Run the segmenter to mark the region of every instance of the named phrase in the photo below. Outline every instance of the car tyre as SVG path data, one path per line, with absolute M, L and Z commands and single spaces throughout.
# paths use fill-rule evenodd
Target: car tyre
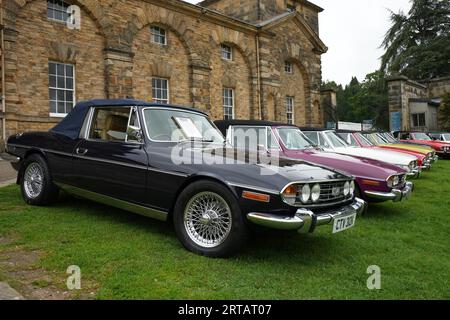
M 26 158 L 25 158 L 22 164 L 22 171 L 20 183 L 22 195 L 26 203 L 37 206 L 43 206 L 51 204 L 57 200 L 59 193 L 58 188 L 54 185 L 46 160 L 41 155 L 33 154 Z
M 245 244 L 248 232 L 246 224 L 243 217 L 236 197 L 224 186 L 216 182 L 204 180 L 192 183 L 182 191 L 175 205 L 173 218 L 176 234 L 186 249 L 194 253 L 210 257 L 223 258 L 235 255 L 241 247 Z

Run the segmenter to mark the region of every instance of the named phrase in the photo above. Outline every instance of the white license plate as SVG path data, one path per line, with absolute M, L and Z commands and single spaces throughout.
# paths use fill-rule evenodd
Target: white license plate
M 341 232 L 348 229 L 353 227 L 355 225 L 356 219 L 356 213 L 341 218 L 337 218 L 334 222 L 333 229 L 333 234 L 336 233 Z

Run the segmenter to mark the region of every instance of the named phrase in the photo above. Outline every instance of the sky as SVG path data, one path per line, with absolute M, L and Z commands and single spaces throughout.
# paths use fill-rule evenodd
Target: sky
M 380 67 L 380 57 L 384 51 L 380 46 L 385 34 L 389 27 L 389 9 L 395 12 L 402 10 L 406 13 L 411 8 L 410 0 L 309 0 L 325 9 L 320 15 L 320 36 L 329 49 L 327 53 L 322 56 L 322 65 L 323 81 L 330 80 L 343 84 L 348 84 L 354 75 L 362 82 L 367 74 L 375 71 Z M 198 3 L 198 0 L 185 0 L 191 3 Z

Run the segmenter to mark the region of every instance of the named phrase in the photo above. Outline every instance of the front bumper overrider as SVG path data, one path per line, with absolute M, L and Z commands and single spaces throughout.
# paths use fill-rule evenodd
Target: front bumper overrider
M 359 216 L 367 209 L 367 204 L 363 199 L 355 198 L 354 202 L 346 206 L 333 211 L 320 214 L 315 214 L 312 210 L 304 209 L 298 209 L 294 217 L 277 215 L 265 213 L 249 213 L 247 216 L 248 220 L 258 225 L 270 228 L 282 230 L 296 230 L 300 233 L 312 233 L 316 227 L 324 225 L 331 225 L 336 219 L 352 215 L 355 213 Z
M 412 193 L 414 189 L 414 184 L 411 182 L 406 182 L 405 186 L 402 190 L 398 189 L 394 189 L 390 192 L 367 191 L 365 191 L 365 195 L 369 198 L 377 200 L 387 201 L 391 200 L 395 202 L 397 202 L 408 199 Z
M 417 167 L 413 169 L 406 174 L 408 177 L 419 178 L 420 176 L 420 172 L 421 174 L 422 169 L 418 167 Z

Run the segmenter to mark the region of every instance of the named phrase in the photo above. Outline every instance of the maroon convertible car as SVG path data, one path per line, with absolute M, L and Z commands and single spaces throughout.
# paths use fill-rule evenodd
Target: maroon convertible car
M 283 157 L 293 158 L 336 169 L 340 171 L 354 176 L 357 187 L 356 194 L 367 201 L 372 202 L 379 202 L 391 200 L 397 202 L 409 197 L 413 190 L 413 182 L 406 182 L 406 171 L 394 165 L 370 159 L 343 155 L 323 151 L 305 136 L 298 127 L 294 126 L 264 121 L 240 120 L 215 121 L 220 131 L 225 135 L 230 143 L 239 148 L 247 148 L 252 147 L 263 148 L 272 153 L 277 152 Z M 257 138 L 257 143 L 249 142 L 252 136 Z

